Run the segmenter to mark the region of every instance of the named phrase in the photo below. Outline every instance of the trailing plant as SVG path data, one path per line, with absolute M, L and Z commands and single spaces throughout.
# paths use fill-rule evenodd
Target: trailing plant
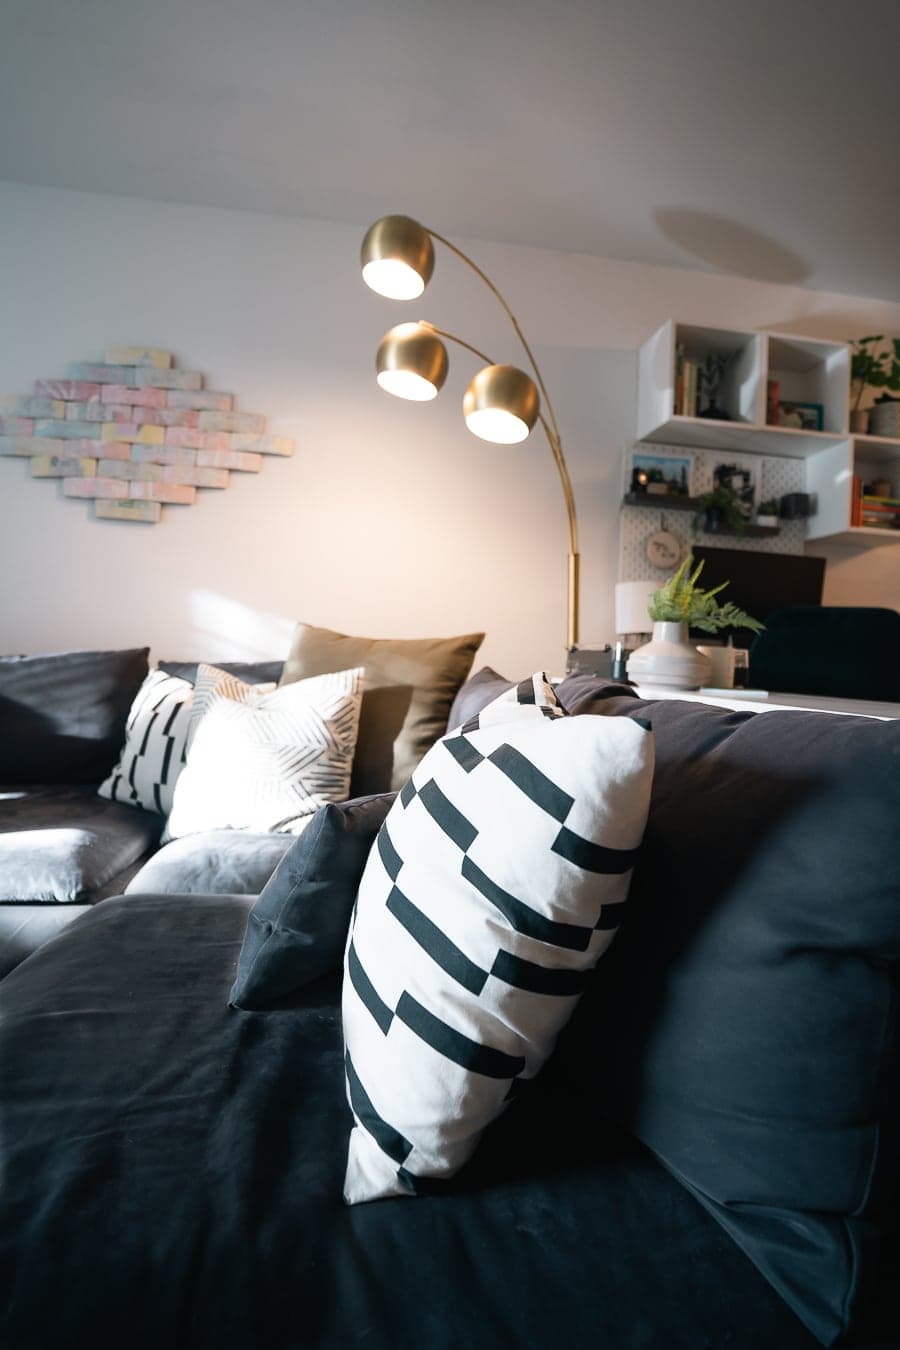
M 758 633 L 765 626 L 731 602 L 721 604 L 716 598 L 730 583 L 724 582 L 710 590 L 705 590 L 697 584 L 704 566 L 703 560 L 694 568 L 693 555 L 688 555 L 673 576 L 651 596 L 648 606 L 649 617 L 655 622 L 685 623 L 706 633 L 713 634 L 729 628 L 743 628 Z
M 900 393 L 900 338 L 891 338 L 889 347 L 883 348 L 878 345 L 885 342 L 884 335 L 872 335 L 852 341 L 851 378 L 851 389 L 854 411 L 859 410 L 866 388 L 889 390 Z
M 699 390 L 702 396 L 710 403 L 715 403 L 723 379 L 728 360 L 728 356 L 711 350 L 697 370 Z
M 697 510 L 692 521 L 694 533 L 699 533 L 707 525 L 709 516 L 717 512 L 727 527 L 742 532 L 746 524 L 741 502 L 736 493 L 730 487 L 720 484 L 697 499 Z

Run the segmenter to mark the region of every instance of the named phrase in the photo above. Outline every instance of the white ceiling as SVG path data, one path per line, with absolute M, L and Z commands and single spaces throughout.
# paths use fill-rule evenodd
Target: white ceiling
M 0 178 L 29 183 L 328 219 L 361 226 L 389 210 L 413 214 L 442 233 L 640 261 L 714 270 L 900 301 L 900 156 L 900 0 L 661 0 L 204 0 L 0 0 Z

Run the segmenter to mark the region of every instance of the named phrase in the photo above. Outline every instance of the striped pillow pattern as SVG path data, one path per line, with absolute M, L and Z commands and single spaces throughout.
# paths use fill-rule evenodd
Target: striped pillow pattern
M 344 1193 L 348 1204 L 429 1189 L 457 1170 L 472 1153 L 483 1130 L 547 1060 L 593 969 L 617 928 L 647 816 L 653 765 L 652 734 L 633 719 L 565 716 L 543 675 L 506 692 L 464 726 L 448 733 L 421 761 L 386 819 L 366 866 L 346 949 L 343 1006 L 347 1095 L 354 1115 Z
M 98 795 L 165 816 L 171 811 L 175 785 L 184 763 L 186 742 L 192 714 L 193 686 L 187 681 L 154 669 L 148 673 L 132 704 L 126 727 L 126 740 L 117 765 L 98 789 Z

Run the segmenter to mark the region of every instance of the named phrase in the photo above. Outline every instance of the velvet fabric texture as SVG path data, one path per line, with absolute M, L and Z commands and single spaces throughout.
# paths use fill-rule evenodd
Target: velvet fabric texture
M 71 652 L 44 656 L 0 658 L 0 784 L 100 783 L 116 762 L 124 740 L 126 718 L 132 702 L 148 672 L 148 648 L 117 651 Z
M 479 633 L 444 639 L 377 639 L 354 637 L 300 622 L 296 628 L 281 683 L 360 666 L 365 668 L 363 700 L 350 789 L 352 797 L 399 790 L 430 746 L 444 733 L 454 696 L 468 674 L 484 635 Z
M 41 787 L 0 789 L 0 901 L 15 901 L 72 904 L 110 894 L 109 887 L 121 879 L 122 888 L 131 875 L 130 869 L 157 845 L 163 822 L 158 815 L 99 798 L 93 788 L 60 785 Z
M 895 610 L 879 608 L 811 606 L 788 606 L 770 615 L 763 631 L 754 639 L 750 652 L 750 679 L 754 688 L 879 701 L 900 701 L 900 615 Z
M 291 835 L 275 833 L 253 833 L 231 830 L 213 830 L 197 833 L 168 843 L 150 858 L 127 885 L 126 893 L 185 894 L 237 894 L 258 896 L 295 840 Z
M 317 978 L 340 971 L 351 914 L 371 846 L 396 796 L 389 793 L 328 805 L 318 811 L 302 835 L 284 855 L 249 917 L 230 1000 L 233 1006 L 248 1009 L 267 1008 Z
M 134 897 L 102 903 L 0 983 L 0 1340 L 10 1350 L 231 1350 L 552 1350 L 724 1350 L 815 1350 L 812 1338 L 710 1216 L 642 1148 L 584 1110 L 585 1063 L 571 1080 L 551 1064 L 510 1113 L 489 1131 L 475 1160 L 439 1195 L 347 1209 L 339 1199 L 351 1118 L 345 1101 L 338 981 L 318 980 L 277 1013 L 242 1013 L 225 1006 L 251 902 L 244 897 Z M 596 1054 L 605 1056 L 613 1034 L 605 1028 Z
M 900 943 L 900 723 L 798 711 L 752 714 L 675 701 L 645 702 L 628 698 L 599 703 L 595 710 L 649 720 L 655 736 L 657 759 L 649 822 L 624 924 L 580 1013 L 584 1053 L 597 1063 L 589 1078 L 598 1108 L 634 1131 L 695 1193 L 826 1345 L 843 1333 L 863 1292 L 872 1242 L 894 1213 L 898 1159 L 896 980 Z

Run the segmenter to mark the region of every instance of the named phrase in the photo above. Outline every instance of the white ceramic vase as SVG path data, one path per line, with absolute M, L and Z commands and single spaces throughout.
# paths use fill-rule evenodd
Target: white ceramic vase
M 710 678 L 712 662 L 688 641 L 688 627 L 686 623 L 654 622 L 652 640 L 632 652 L 627 664 L 627 677 L 638 686 L 657 686 L 663 688 L 690 690 L 698 688 Z

